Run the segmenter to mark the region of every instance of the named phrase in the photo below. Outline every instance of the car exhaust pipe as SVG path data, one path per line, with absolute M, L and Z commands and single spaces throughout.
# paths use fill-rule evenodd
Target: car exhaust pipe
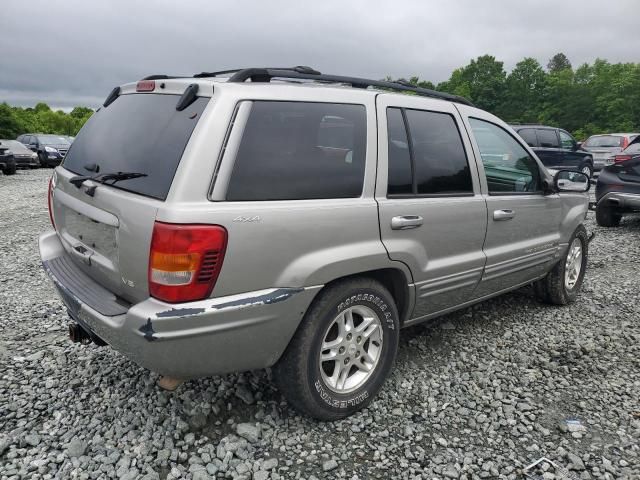
M 70 340 L 74 343 L 80 343 L 84 345 L 90 344 L 93 340 L 90 334 L 79 325 L 76 323 L 70 323 L 69 326 L 69 336 Z

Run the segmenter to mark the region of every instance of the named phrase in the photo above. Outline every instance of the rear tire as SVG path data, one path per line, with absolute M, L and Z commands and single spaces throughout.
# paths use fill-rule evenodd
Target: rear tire
M 586 271 L 588 255 L 588 237 L 587 232 L 584 226 L 580 225 L 576 230 L 569 241 L 569 245 L 567 251 L 563 257 L 545 277 L 534 284 L 535 291 L 539 299 L 544 302 L 555 305 L 565 305 L 574 302 L 581 288 Z
M 337 282 L 321 292 L 309 308 L 285 352 L 273 369 L 274 377 L 279 388 L 290 404 L 303 413 L 319 420 L 337 420 L 348 416 L 368 405 L 380 390 L 393 366 L 398 346 L 399 332 L 399 318 L 394 299 L 385 287 L 375 280 L 366 278 L 357 278 Z
M 608 228 L 620 226 L 619 225 L 623 216 L 619 213 L 618 213 L 611 207 L 599 204 L 596 207 L 596 221 L 599 226 Z

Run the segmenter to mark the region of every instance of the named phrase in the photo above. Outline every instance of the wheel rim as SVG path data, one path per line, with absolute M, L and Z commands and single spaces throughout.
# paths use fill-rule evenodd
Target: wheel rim
M 584 168 L 583 166 L 582 173 L 584 174 L 588 177 L 592 176 L 591 175 L 591 171 L 590 167 L 586 166 Z
M 573 289 L 578 281 L 582 268 L 582 264 L 583 250 L 581 241 L 577 238 L 575 238 L 570 247 L 567 256 L 565 266 L 565 287 L 568 289 Z
M 382 324 L 377 314 L 370 308 L 361 305 L 357 305 L 348 308 L 335 317 L 331 324 L 324 334 L 319 359 L 319 365 L 322 378 L 329 389 L 337 393 L 344 394 L 355 390 L 362 386 L 371 376 L 378 364 L 381 357 L 383 342 Z

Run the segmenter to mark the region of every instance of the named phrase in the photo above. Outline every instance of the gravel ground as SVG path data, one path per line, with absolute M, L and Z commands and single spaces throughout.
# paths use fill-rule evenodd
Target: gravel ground
M 38 261 L 37 235 L 49 227 L 45 196 L 50 170 L 34 170 L 0 178 L 0 329 L 0 479 L 11 478 L 191 478 L 198 480 L 213 478 L 261 479 L 380 478 L 523 478 L 522 468 L 543 456 L 551 461 L 541 464 L 538 478 L 640 479 L 640 307 L 638 301 L 638 274 L 640 270 L 640 219 L 624 219 L 621 229 L 598 229 L 590 212 L 587 229 L 596 231 L 583 292 L 577 303 L 567 308 L 542 306 L 527 288 L 447 316 L 430 325 L 404 330 L 396 369 L 375 401 L 365 410 L 344 421 L 322 424 L 300 416 L 285 404 L 265 371 L 191 381 L 170 394 L 155 386 L 157 378 L 107 347 L 78 346 L 67 340 L 67 315 Z M 561 468 L 573 476 L 562 477 Z

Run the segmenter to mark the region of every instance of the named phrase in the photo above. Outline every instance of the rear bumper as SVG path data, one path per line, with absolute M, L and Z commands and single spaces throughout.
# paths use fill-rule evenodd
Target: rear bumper
M 38 166 L 40 165 L 38 157 L 34 157 L 15 157 L 16 165 L 18 167 L 25 167 Z
M 631 211 L 640 210 L 640 194 L 617 192 L 611 192 L 604 195 L 597 203 L 597 205 L 604 205 Z
M 80 282 L 72 280 L 72 276 L 85 274 L 80 270 L 73 271 L 72 263 L 66 262 L 67 270 L 61 270 L 55 261 L 67 255 L 54 231 L 41 234 L 39 241 L 41 257 L 46 270 L 59 292 L 72 318 L 111 346 L 143 367 L 161 374 L 181 378 L 190 378 L 270 367 L 276 362 L 284 351 L 309 305 L 321 286 L 302 288 L 275 288 L 181 304 L 170 304 L 151 298 L 134 305 L 127 306 L 110 294 L 99 294 L 105 289 L 86 276 Z M 108 316 L 104 313 L 118 313 L 118 305 L 123 313 Z M 80 289 L 79 282 L 85 287 Z

